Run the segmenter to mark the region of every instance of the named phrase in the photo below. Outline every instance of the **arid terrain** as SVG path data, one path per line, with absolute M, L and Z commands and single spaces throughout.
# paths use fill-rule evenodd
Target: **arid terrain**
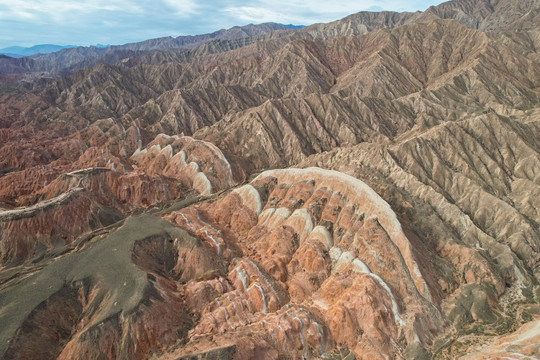
M 68 48 L 55 53 L 19 58 L 0 56 L 0 359 L 9 359 L 507 359 L 540 359 L 540 4 L 538 0 L 453 0 L 416 13 L 360 12 L 334 22 L 293 29 L 275 24 L 250 25 L 193 37 L 163 38 L 107 48 Z

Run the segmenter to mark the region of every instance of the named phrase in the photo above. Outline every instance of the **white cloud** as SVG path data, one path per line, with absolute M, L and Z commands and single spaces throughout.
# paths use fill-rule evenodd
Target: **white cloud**
M 292 14 L 283 13 L 275 11 L 262 7 L 239 6 L 241 7 L 232 7 L 224 9 L 223 11 L 233 17 L 247 23 L 262 23 L 266 22 L 289 23 L 301 24 L 314 22 L 312 20 L 305 17 Z
M 425 9 L 430 5 L 443 0 L 411 0 L 407 2 L 400 0 L 312 0 L 308 3 L 304 0 L 0 0 L 0 48 L 13 45 L 29 45 L 47 43 L 85 45 L 99 43 L 120 44 L 164 36 L 177 36 L 181 34 L 201 34 L 248 23 L 275 22 L 288 24 L 307 25 L 318 22 L 329 22 L 359 11 L 371 9 L 402 10 L 405 5 L 407 10 Z
M 404 8 L 411 10 L 423 9 L 436 1 L 422 0 L 416 0 L 405 2 L 401 0 L 358 0 L 354 1 L 346 0 L 311 0 L 307 6 L 305 0 L 258 0 L 253 3 L 261 4 L 265 7 L 293 10 L 303 12 L 308 11 L 321 14 L 328 13 L 345 13 L 349 14 L 371 8 L 376 8 L 395 11 L 399 9 Z M 440 0 L 437 2 L 443 2 Z
M 308 25 L 317 22 L 324 22 L 333 21 L 356 12 L 367 10 L 385 10 L 402 11 L 406 10 L 411 11 L 427 8 L 429 1 L 425 0 L 410 1 L 404 6 L 403 0 L 363 0 L 359 1 L 341 0 L 311 0 L 308 7 L 305 0 L 258 0 L 256 1 L 250 1 L 248 6 L 243 5 L 244 1 L 236 1 L 237 5 L 227 7 L 222 10 L 231 16 L 240 20 L 257 23 L 260 22 L 275 22 L 301 24 Z
M 273 1 L 267 0 L 260 0 L 259 2 L 262 6 L 280 9 L 283 11 L 293 11 L 297 13 L 308 12 L 320 14 L 330 13 L 349 13 L 366 8 L 380 2 L 368 0 L 360 1 L 332 0 L 334 1 L 322 0 L 313 0 L 309 2 L 309 6 L 306 6 L 306 2 L 301 0 L 288 0 L 290 1 L 280 0 Z
M 175 14 L 181 16 L 186 16 L 191 15 L 197 13 L 198 6 L 196 2 L 192 0 L 164 0 L 165 3 L 169 6 L 175 10 Z
M 58 22 L 67 19 L 72 19 L 87 14 L 100 11 L 138 13 L 142 12 L 141 7 L 131 1 L 119 0 L 111 1 L 103 0 L 81 1 L 49 0 L 0 0 L 0 18 L 15 20 L 19 19 L 22 20 L 34 19 L 46 21 L 51 20 Z
M 184 17 L 196 14 L 199 6 L 195 0 L 155 0 L 151 1 L 145 0 L 83 0 L 79 1 L 65 0 L 0 0 L 0 19 L 23 20 L 36 19 L 51 20 L 55 22 L 69 21 L 74 19 L 85 20 L 80 17 L 102 12 L 116 12 L 121 16 L 128 14 L 137 14 L 141 16 L 148 16 L 160 14 L 164 17 L 170 16 L 172 14 L 179 17 Z

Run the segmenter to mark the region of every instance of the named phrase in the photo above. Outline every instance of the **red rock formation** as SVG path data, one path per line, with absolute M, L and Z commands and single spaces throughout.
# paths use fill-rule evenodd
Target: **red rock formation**
M 190 333 L 187 347 L 174 355 L 193 351 L 202 338 L 214 335 L 215 346 L 222 346 L 234 342 L 239 353 L 246 351 L 236 334 L 250 333 L 258 348 L 273 348 L 279 357 L 288 356 L 295 358 L 318 356 L 334 350 L 336 346 L 349 348 L 357 358 L 394 358 L 409 348 L 428 346 L 443 322 L 426 281 L 415 258 L 423 254 L 413 254 L 411 246 L 391 208 L 377 194 L 361 181 L 339 173 L 314 168 L 305 170 L 291 169 L 264 172 L 250 184 L 237 189 L 218 201 L 175 212 L 165 218 L 193 233 L 215 249 L 216 253 L 230 263 L 228 276 L 201 283 L 188 284 L 186 291 L 187 304 L 193 304 L 192 311 L 200 315 L 200 320 Z
M 36 204 L 13 212 L 25 214 L 21 220 L 12 216 L 11 212 L 0 212 L 0 225 L 1 263 L 18 262 L 43 254 L 57 247 L 72 243 L 77 237 L 98 227 L 108 225 L 120 219 L 123 214 L 163 202 L 174 200 L 193 189 L 202 195 L 208 195 L 234 185 L 233 174 L 229 163 L 220 150 L 210 143 L 186 137 L 160 135 L 143 150 L 138 150 L 129 158 L 114 156 L 111 151 L 93 147 L 88 148 L 72 166 L 76 169 L 62 174 L 52 181 L 52 177 L 57 175 L 52 166 L 32 168 L 0 178 L 6 184 L 19 177 L 27 180 L 14 186 L 6 186 L 6 196 L 23 204 Z M 69 194 L 84 189 L 82 198 L 77 200 Z M 38 174 L 32 183 L 27 176 L 34 173 Z
M 36 258 L 52 250 L 58 250 L 63 246 L 71 243 L 80 235 L 91 230 L 97 225 L 102 226 L 99 220 L 100 209 L 82 188 L 74 188 L 58 197 L 39 203 L 34 206 L 22 209 L 11 210 L 0 212 L 0 263 L 19 263 L 24 260 Z

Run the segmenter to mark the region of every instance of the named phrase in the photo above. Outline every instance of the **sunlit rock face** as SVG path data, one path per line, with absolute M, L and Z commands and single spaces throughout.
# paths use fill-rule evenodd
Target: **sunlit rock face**
M 177 179 L 185 186 L 192 188 L 202 195 L 209 195 L 215 192 L 234 186 L 233 172 L 230 164 L 219 148 L 209 142 L 194 139 L 187 136 L 169 136 L 161 134 L 144 149 L 137 149 L 130 158 L 135 165 L 136 169 L 151 175 Z
M 540 351 L 538 332 L 540 320 L 540 49 L 538 0 L 453 0 L 415 13 L 361 12 L 331 23 L 266 34 L 247 32 L 241 27 L 218 33 L 221 40 L 202 43 L 190 36 L 189 50 L 150 50 L 181 39 L 162 39 L 113 49 L 102 57 L 86 48 L 28 59 L 0 59 L 0 358 L 13 359 L 289 359 L 472 359 L 537 358 Z
M 295 358 L 323 356 L 345 346 L 359 359 L 392 358 L 412 349 L 420 354 L 422 347 L 429 347 L 443 323 L 438 307 L 440 299 L 433 298 L 428 284 L 434 280 L 422 267 L 421 259 L 424 254 L 415 251 L 403 231 L 400 223 L 389 205 L 361 181 L 341 173 L 315 168 L 265 171 L 249 184 L 238 188 L 218 201 L 184 209 L 165 216 L 172 223 L 194 233 L 213 248 L 228 264 L 228 272 L 211 280 L 187 283 L 186 300 L 200 319 L 190 332 L 187 347 L 173 355 L 192 352 L 209 346 L 209 337 L 213 338 L 214 346 L 234 343 L 239 353 L 255 349 L 266 351 L 269 358 L 286 356 Z M 241 341 L 243 336 L 250 336 L 250 342 Z
M 27 205 L 16 209 L 0 211 L 0 264 L 17 264 L 23 261 L 41 256 L 53 250 L 74 242 L 83 234 L 113 223 L 134 211 L 177 199 L 189 193 L 205 196 L 235 185 L 231 166 L 221 151 L 211 143 L 182 136 L 169 136 L 161 134 L 144 149 L 138 149 L 128 158 L 114 155 L 111 151 L 93 147 L 86 149 L 70 167 L 76 169 L 59 174 L 46 167 L 36 168 L 26 171 L 25 176 L 36 175 L 36 184 L 28 182 L 18 183 L 12 176 L 3 193 L 14 195 L 19 203 Z
M 99 221 L 99 206 L 95 205 L 82 188 L 74 188 L 59 196 L 27 208 L 12 210 L 0 211 L 0 263 L 18 262 L 43 254 L 48 249 L 59 248 L 67 243 L 73 242 L 76 237 L 84 232 L 91 230 L 91 223 Z

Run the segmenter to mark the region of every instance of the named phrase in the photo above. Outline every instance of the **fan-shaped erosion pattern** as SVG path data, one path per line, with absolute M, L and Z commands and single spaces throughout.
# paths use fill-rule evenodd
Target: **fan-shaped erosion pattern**
M 416 253 L 391 207 L 362 181 L 338 172 L 314 168 L 265 171 L 248 185 L 237 188 L 224 197 L 212 203 L 203 203 L 174 212 L 164 218 L 193 233 L 214 249 L 215 253 L 228 263 L 228 273 L 204 282 L 188 282 L 185 292 L 186 301 L 200 320 L 188 334 L 187 344 L 163 358 L 172 358 L 234 345 L 237 351 L 248 358 L 262 354 L 269 358 L 312 358 L 330 354 L 342 348 L 349 349 L 358 359 L 379 358 L 392 358 L 406 354 L 422 354 L 442 327 L 443 321 L 438 306 L 440 300 L 431 294 L 430 285 L 434 280 L 419 261 L 425 254 Z

